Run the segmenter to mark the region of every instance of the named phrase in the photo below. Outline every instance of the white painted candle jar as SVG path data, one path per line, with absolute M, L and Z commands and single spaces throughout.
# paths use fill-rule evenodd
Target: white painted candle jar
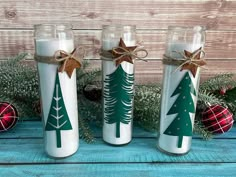
M 59 64 L 55 63 L 54 64 L 50 64 L 42 62 L 37 63 L 38 68 L 40 87 L 41 101 L 43 122 L 44 132 L 44 144 L 46 153 L 50 156 L 56 158 L 61 158 L 69 156 L 73 154 L 77 151 L 79 144 L 78 121 L 77 96 L 76 77 L 76 71 L 74 70 L 70 79 L 66 72 L 58 72 Z M 74 48 L 73 33 L 70 25 L 43 25 L 35 25 L 35 53 L 36 57 L 49 57 L 53 58 L 56 51 L 59 50 L 63 50 L 68 53 L 72 52 Z
M 114 145 L 122 145 L 126 144 L 130 142 L 132 138 L 133 109 L 134 83 L 134 65 L 128 62 L 124 61 L 117 65 L 115 61 L 109 61 L 103 60 L 102 56 L 103 86 L 103 119 L 104 117 L 103 126 L 103 140 L 108 143 Z M 102 37 L 102 49 L 106 51 L 111 50 L 119 45 L 120 39 L 122 39 L 127 47 L 130 46 L 135 46 L 136 42 L 135 39 L 136 35 L 135 30 L 135 26 L 110 25 L 112 26 L 103 26 Z
M 170 154 L 183 154 L 188 153 L 191 147 L 192 133 L 194 125 L 194 121 L 196 108 L 199 82 L 200 67 L 197 67 L 196 75 L 194 76 L 191 71 L 187 69 L 182 70 L 181 66 L 172 65 L 168 65 L 164 64 L 162 93 L 161 106 L 160 132 L 158 140 L 158 147 L 160 150 Z M 166 51 L 164 55 L 174 58 L 178 60 L 184 58 L 177 52 L 180 52 L 184 54 L 184 50 L 188 51 L 192 53 L 200 48 L 200 46 L 203 51 L 205 40 L 205 33 L 203 28 L 199 26 L 196 26 L 192 28 L 176 27 L 169 27 L 168 31 Z

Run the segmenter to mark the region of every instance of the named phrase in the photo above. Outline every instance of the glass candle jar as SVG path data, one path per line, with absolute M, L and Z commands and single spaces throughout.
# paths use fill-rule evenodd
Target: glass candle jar
M 78 122 L 77 96 L 76 79 L 76 71 L 74 70 L 70 78 L 66 72 L 58 72 L 59 62 L 51 63 L 47 61 L 53 59 L 56 51 L 61 50 L 70 53 L 74 50 L 74 42 L 72 29 L 71 25 L 42 24 L 34 26 L 35 52 L 35 56 L 37 58 L 37 64 L 39 76 L 43 123 L 45 151 L 50 157 L 61 158 L 69 156 L 73 154 L 77 151 L 79 145 Z
M 167 43 L 164 60 L 163 58 L 164 67 L 161 106 L 160 133 L 158 140 L 158 148 L 162 151 L 172 154 L 184 154 L 188 152 L 191 146 L 192 134 L 198 94 L 200 67 L 205 63 L 202 59 L 204 54 L 205 32 L 203 27 L 197 26 L 193 27 L 168 27 Z
M 132 138 L 133 107 L 134 87 L 134 64 L 130 62 L 118 60 L 115 60 L 116 56 L 114 57 L 105 57 L 109 60 L 104 60 L 103 56 L 101 57 L 102 61 L 103 83 L 103 119 L 104 117 L 103 126 L 103 140 L 108 143 L 114 145 L 121 145 L 126 144 L 130 142 Z M 119 46 L 126 47 L 135 46 L 136 42 L 136 32 L 135 34 L 136 27 L 134 26 L 110 25 L 112 26 L 103 26 L 102 35 L 102 50 L 112 53 L 113 49 Z M 120 44 L 123 40 L 125 46 Z

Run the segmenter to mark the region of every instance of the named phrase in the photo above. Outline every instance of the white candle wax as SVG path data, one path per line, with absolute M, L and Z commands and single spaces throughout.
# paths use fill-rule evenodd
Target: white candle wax
M 111 144 L 118 145 L 125 144 L 130 142 L 132 138 L 132 120 L 127 124 L 120 123 L 120 136 L 118 139 L 116 136 L 116 124 L 107 124 L 104 120 L 103 127 L 103 140 Z M 106 76 L 112 73 L 117 69 L 116 65 L 114 61 L 104 61 L 103 59 L 102 64 L 103 76 L 103 80 L 104 81 Z M 112 50 L 112 48 L 117 47 L 119 43 L 120 39 L 119 37 L 119 39 L 105 40 L 102 41 L 103 50 Z M 121 63 L 121 65 L 125 72 L 129 74 L 133 74 L 134 72 L 134 65 L 128 62 L 125 61 Z M 127 47 L 128 46 L 132 46 L 136 45 L 135 40 L 131 40 L 127 37 L 130 35 L 126 35 L 124 41 Z M 103 105 L 103 109 L 105 109 L 106 108 L 105 104 L 105 100 L 104 99 Z M 105 118 L 105 111 L 104 113 L 103 112 Z M 105 83 L 103 82 L 103 83 L 105 87 Z
M 161 116 L 160 129 L 160 133 L 158 141 L 158 146 L 162 149 L 168 152 L 173 153 L 180 154 L 188 152 L 191 146 L 191 141 L 192 137 L 188 136 L 184 136 L 183 139 L 183 143 L 181 148 L 177 148 L 176 145 L 178 141 L 178 136 L 171 136 L 164 134 L 163 134 L 166 129 L 175 118 L 177 114 L 167 115 L 167 113 L 177 98 L 175 97 L 171 97 L 171 96 L 183 77 L 188 70 L 185 70 L 181 71 L 177 67 L 179 66 L 168 65 L 164 65 L 164 71 L 163 75 L 165 76 L 163 79 L 162 97 L 161 104 Z M 194 44 L 190 43 L 169 43 L 166 51 L 166 55 L 176 58 L 182 58 L 181 55 L 180 55 L 172 51 L 184 52 L 182 51 L 186 50 L 190 52 L 193 52 L 201 47 L 203 47 L 203 44 L 201 43 Z M 195 77 L 193 77 L 191 73 L 190 76 L 193 84 L 196 91 L 198 90 L 199 82 L 199 74 L 200 68 L 198 68 L 197 72 Z M 191 122 L 192 120 L 192 125 L 194 124 L 194 120 L 195 114 L 191 113 L 190 112 Z M 193 100 L 196 109 L 197 97 L 192 95 L 192 96 Z
M 56 157 L 65 157 L 70 155 L 76 152 L 79 144 L 78 123 L 77 95 L 76 82 L 76 74 L 75 69 L 70 79 L 66 72 L 59 73 L 59 78 L 63 97 L 65 106 L 72 126 L 72 130 L 61 131 L 61 141 L 62 147 L 57 149 L 56 138 L 56 131 L 45 131 L 45 149 L 49 156 Z M 41 99 L 42 103 L 43 111 L 43 121 L 45 127 L 47 120 L 52 100 L 56 75 L 58 67 L 58 65 L 42 63 L 38 62 L 38 67 L 40 82 Z M 63 50 L 67 52 L 72 52 L 74 45 L 73 40 L 46 39 L 39 39 L 35 41 L 36 45 L 36 55 L 41 56 L 53 56 L 56 50 Z

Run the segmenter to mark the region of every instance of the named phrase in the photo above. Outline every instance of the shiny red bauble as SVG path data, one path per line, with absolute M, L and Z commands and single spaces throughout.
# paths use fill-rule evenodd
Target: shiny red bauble
M 213 105 L 208 107 L 203 111 L 202 116 L 202 122 L 206 129 L 212 133 L 215 134 L 221 134 L 226 132 L 230 130 L 233 125 L 234 120 L 233 118 L 233 114 L 226 108 L 219 105 Z
M 16 109 L 12 104 L 5 102 L 0 102 L 0 132 L 6 131 L 10 129 L 15 126 L 18 120 L 18 113 Z

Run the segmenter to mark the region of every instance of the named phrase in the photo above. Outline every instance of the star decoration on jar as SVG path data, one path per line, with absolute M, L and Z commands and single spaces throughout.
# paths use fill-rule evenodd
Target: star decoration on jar
M 76 59 L 74 55 L 75 55 L 76 49 L 75 49 L 69 54 L 63 51 L 60 51 L 60 55 L 59 60 L 62 59 L 63 63 L 62 64 L 59 68 L 58 70 L 59 72 L 63 72 L 65 71 L 71 79 L 71 77 L 73 72 L 75 68 L 80 68 L 81 66 L 81 64 L 78 59 Z M 64 62 L 63 60 L 64 58 Z
M 120 65 L 123 61 L 129 62 L 129 63 L 133 64 L 132 52 L 137 48 L 137 46 L 133 46 L 127 47 L 122 38 L 120 38 L 119 45 L 119 46 L 109 51 L 110 52 L 111 52 L 114 58 L 118 58 L 115 60 L 116 66 Z
M 202 48 L 200 46 L 200 48 L 192 53 L 186 50 L 184 50 L 185 57 L 190 61 L 182 65 L 181 70 L 181 71 L 184 70 L 189 70 L 192 74 L 194 78 L 196 75 L 196 74 L 198 67 L 200 67 L 206 65 L 206 64 L 205 60 L 201 59 Z

